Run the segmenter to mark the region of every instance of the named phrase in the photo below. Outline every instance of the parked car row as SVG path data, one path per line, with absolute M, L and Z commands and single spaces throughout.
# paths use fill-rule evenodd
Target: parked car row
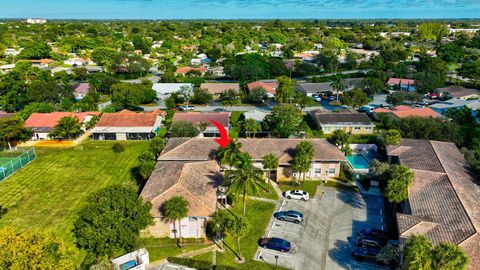
M 195 109 L 195 107 L 190 105 L 180 105 L 182 106 L 177 106 L 177 109 L 181 111 L 194 111 Z
M 386 232 L 378 229 L 370 228 L 366 228 L 357 233 L 357 237 L 355 243 L 355 247 L 352 252 L 352 254 L 356 260 L 364 260 L 377 261 L 376 258 L 377 255 L 383 247 L 387 245 L 388 241 L 388 236 Z
M 269 249 L 281 252 L 290 252 L 292 249 L 292 244 L 288 241 L 284 239 L 276 237 L 267 237 L 259 239 L 258 245 L 263 248 Z M 297 224 L 303 223 L 304 219 L 304 214 L 299 211 L 295 210 L 289 210 L 285 211 L 278 211 L 273 214 L 274 218 L 279 221 L 290 222 Z M 291 190 L 281 193 L 285 198 L 306 201 L 309 199 L 309 194 L 302 190 Z
M 332 95 L 322 95 L 314 94 L 313 96 L 312 94 L 312 99 L 313 99 L 318 102 L 321 102 L 321 100 L 327 100 L 331 101 L 335 100 L 335 97 Z

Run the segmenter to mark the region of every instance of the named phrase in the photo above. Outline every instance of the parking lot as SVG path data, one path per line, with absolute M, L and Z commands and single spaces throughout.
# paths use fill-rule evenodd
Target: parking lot
M 307 202 L 283 199 L 279 205 L 279 211 L 290 210 L 298 210 L 304 214 L 304 222 L 300 224 L 278 221 L 272 217 L 264 237 L 277 237 L 285 239 L 291 242 L 293 247 L 291 253 L 282 253 L 262 248 L 258 248 L 255 258 L 269 264 L 273 267 L 276 265 L 291 269 L 316 269 L 334 270 L 339 269 L 384 269 L 375 263 L 355 261 L 351 254 L 357 232 L 363 228 L 370 227 L 384 229 L 384 214 L 382 197 L 367 195 L 347 190 L 324 187 L 320 187 L 316 195 Z

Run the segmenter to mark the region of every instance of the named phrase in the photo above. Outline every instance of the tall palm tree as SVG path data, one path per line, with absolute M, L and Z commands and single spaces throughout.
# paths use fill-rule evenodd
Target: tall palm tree
M 277 169 L 279 165 L 279 159 L 273 154 L 268 154 L 263 157 L 262 165 L 264 170 L 268 171 L 268 192 L 270 192 L 271 176 L 271 171 Z
M 240 142 L 237 142 L 232 140 L 225 148 L 219 147 L 216 153 L 216 156 L 218 161 L 223 168 L 226 165 L 232 166 L 240 152 L 240 149 L 242 145 Z
M 223 239 L 230 228 L 231 228 L 234 221 L 232 214 L 231 214 L 226 210 L 219 210 L 214 213 L 214 214 L 210 222 L 213 234 L 214 233 L 216 237 L 216 238 L 220 240 L 221 248 L 222 251 L 223 249 Z
M 225 181 L 229 187 L 229 191 L 237 198 L 242 194 L 243 206 L 243 216 L 246 212 L 246 203 L 247 197 L 249 193 L 256 194 L 258 191 L 259 182 L 260 184 L 263 180 L 263 172 L 252 165 L 251 157 L 245 153 L 240 153 L 237 160 L 234 164 L 231 164 L 236 168 L 226 171 L 225 176 Z
M 184 197 L 180 196 L 174 196 L 164 203 L 163 208 L 164 217 L 169 220 L 173 221 L 174 229 L 174 233 L 178 245 L 178 240 L 175 226 L 177 221 L 180 223 L 181 218 L 182 219 L 186 217 L 187 217 L 188 209 L 188 202 Z M 181 241 L 182 236 L 180 224 L 179 223 L 180 240 Z
M 435 249 L 433 255 L 435 269 L 445 269 L 443 270 L 452 269 L 465 270 L 467 267 L 469 259 L 465 252 L 458 246 L 453 244 L 447 243 L 440 243 Z
M 336 99 L 338 102 L 339 98 L 339 91 L 344 89 L 343 80 L 342 76 L 340 74 L 336 74 L 333 81 L 330 85 L 335 91 L 336 89 Z
M 238 253 L 237 257 L 240 262 L 243 262 L 244 260 L 243 256 L 242 256 L 240 244 L 240 239 L 247 234 L 249 228 L 249 224 L 247 218 L 243 216 L 239 216 L 239 217 L 233 219 L 233 221 L 230 227 L 229 229 L 228 227 L 229 234 L 237 239 L 237 247 Z

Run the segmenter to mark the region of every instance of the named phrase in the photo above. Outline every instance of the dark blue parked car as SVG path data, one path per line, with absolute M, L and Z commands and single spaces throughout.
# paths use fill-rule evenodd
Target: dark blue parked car
M 284 221 L 293 222 L 297 224 L 302 222 L 303 220 L 303 214 L 297 211 L 291 210 L 289 211 L 281 211 L 274 213 L 274 217 L 279 220 Z
M 374 247 L 355 247 L 352 253 L 356 260 L 365 260 L 363 259 L 369 260 L 376 261 L 376 255 L 380 252 L 380 248 Z
M 369 236 L 378 238 L 386 240 L 388 237 L 387 233 L 385 231 L 373 228 L 364 228 L 358 232 L 357 236 Z
M 291 244 L 289 241 L 279 238 L 271 237 L 273 238 L 261 238 L 259 241 L 259 246 L 263 248 L 270 249 L 282 252 L 289 252 L 291 249 Z

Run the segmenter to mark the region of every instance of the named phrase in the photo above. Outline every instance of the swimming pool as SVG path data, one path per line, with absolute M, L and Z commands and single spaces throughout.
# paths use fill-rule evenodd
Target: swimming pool
M 346 158 L 349 163 L 353 168 L 355 170 L 365 170 L 369 168 L 369 161 L 362 155 L 349 155 L 351 156 L 346 156 Z

